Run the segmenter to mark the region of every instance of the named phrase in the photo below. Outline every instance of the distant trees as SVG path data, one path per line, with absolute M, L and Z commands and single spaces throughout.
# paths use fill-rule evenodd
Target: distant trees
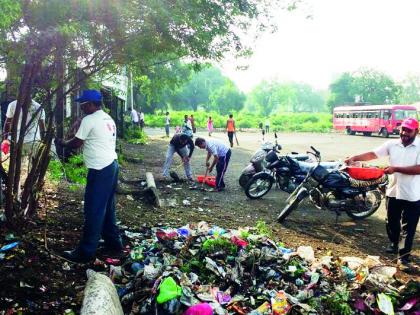
M 384 73 L 373 69 L 363 69 L 352 73 L 348 72 L 344 73 L 330 85 L 330 95 L 327 102 L 327 106 L 332 110 L 335 106 L 347 103 L 360 102 L 364 102 L 374 104 L 390 104 L 399 102 L 402 91 L 402 86 L 396 83 L 391 77 Z
M 288 83 L 281 83 L 274 81 L 271 82 L 263 81 L 250 92 L 247 99 L 246 107 L 250 112 L 255 111 L 260 114 L 266 116 L 270 115 L 273 111 L 294 112 L 321 112 L 325 110 L 325 102 L 321 93 L 315 90 L 308 84 L 292 82 Z

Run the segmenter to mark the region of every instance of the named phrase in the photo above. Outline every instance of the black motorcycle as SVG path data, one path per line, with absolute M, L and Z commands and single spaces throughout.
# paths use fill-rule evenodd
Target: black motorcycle
M 249 180 L 257 173 L 261 172 L 264 168 L 263 163 L 264 159 L 268 153 L 273 150 L 281 150 L 281 146 L 277 144 L 277 140 L 275 144 L 271 142 L 266 142 L 262 143 L 261 147 L 254 153 L 250 160 L 250 163 L 243 169 L 239 178 L 239 183 L 242 188 L 245 188 Z
M 286 201 L 286 205 L 277 218 L 278 222 L 283 222 L 288 215 L 299 206 L 302 201 L 309 196 L 311 201 L 317 208 L 335 211 L 338 217 L 343 211 L 351 218 L 355 220 L 363 219 L 372 215 L 379 208 L 388 180 L 387 174 L 372 180 L 359 180 L 352 178 L 345 172 L 340 170 L 332 171 L 327 170 L 320 162 L 321 158 L 320 152 L 311 146 L 312 152 L 307 152 L 314 155 L 318 162 L 307 174 L 304 180 L 299 184 Z
M 277 153 L 283 148 L 277 142 L 277 135 L 278 134 L 274 133 L 275 139 L 275 143 L 269 142 L 264 142 L 258 150 L 254 154 L 251 158 L 249 164 L 243 169 L 239 178 L 239 183 L 241 187 L 245 189 L 248 183 L 253 176 L 258 173 L 262 172 L 265 168 L 267 164 L 265 158 L 269 152 L 273 151 Z M 291 155 L 294 159 L 302 161 L 308 160 L 309 156 L 306 154 L 299 154 L 295 152 L 292 152 Z
M 308 154 L 298 154 L 294 152 L 287 155 L 278 155 L 278 151 L 272 150 L 265 156 L 265 170 L 254 175 L 248 182 L 245 188 L 245 193 L 249 199 L 257 199 L 262 197 L 270 191 L 274 182 L 278 188 L 288 193 L 292 193 L 295 189 L 305 178 L 310 169 L 317 165 L 310 160 Z M 322 165 L 328 169 L 337 169 L 341 166 L 341 162 L 323 162 Z

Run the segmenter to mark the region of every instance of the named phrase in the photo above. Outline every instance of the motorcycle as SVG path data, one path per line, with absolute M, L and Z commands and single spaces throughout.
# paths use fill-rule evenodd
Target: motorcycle
M 275 183 L 278 188 L 288 193 L 293 192 L 296 188 L 305 178 L 310 169 L 316 165 L 313 161 L 309 159 L 309 155 L 298 155 L 294 153 L 282 156 L 278 155 L 278 151 L 272 150 L 265 156 L 265 170 L 256 174 L 249 180 L 245 189 L 245 193 L 249 199 L 257 199 L 262 197 L 271 190 L 273 183 Z M 341 162 L 322 162 L 323 166 L 328 169 L 337 169 L 341 166 Z M 301 159 L 305 156 L 305 160 Z
M 264 163 L 266 155 L 271 151 L 279 152 L 283 148 L 277 142 L 277 135 L 275 132 L 275 143 L 269 142 L 264 142 L 258 150 L 254 154 L 251 158 L 249 164 L 243 169 L 239 178 L 239 183 L 241 187 L 245 189 L 250 179 L 256 174 L 263 171 L 265 168 L 266 163 Z M 295 152 L 291 152 L 295 159 L 305 161 L 303 160 L 308 160 L 309 156 L 305 154 L 302 155 Z
M 317 162 L 316 166 L 311 168 L 304 179 L 291 194 L 286 201 L 286 205 L 277 217 L 277 222 L 283 222 L 288 215 L 294 210 L 298 208 L 299 204 L 306 198 L 309 197 L 312 203 L 319 209 L 334 210 L 337 216 L 344 212 L 351 218 L 355 220 L 363 219 L 370 216 L 377 211 L 381 203 L 382 198 L 385 192 L 385 188 L 388 182 L 388 177 L 380 170 L 379 175 L 370 180 L 361 180 L 353 178 L 343 170 L 328 171 L 325 167 L 321 165 L 321 157 L 320 152 L 311 146 L 312 152 L 307 152 L 315 156 Z

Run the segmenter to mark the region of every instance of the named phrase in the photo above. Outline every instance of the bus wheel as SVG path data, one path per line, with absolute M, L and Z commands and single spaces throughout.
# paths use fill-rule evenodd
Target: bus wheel
M 382 128 L 380 134 L 381 136 L 387 138 L 389 137 L 389 133 L 386 128 Z
M 371 136 L 372 134 L 372 132 L 363 132 L 363 135 L 366 136 Z
M 355 131 L 352 131 L 350 127 L 346 127 L 346 131 L 347 135 L 355 135 Z

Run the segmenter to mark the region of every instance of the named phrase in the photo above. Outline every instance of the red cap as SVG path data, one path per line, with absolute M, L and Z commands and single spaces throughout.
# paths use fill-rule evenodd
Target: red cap
M 401 127 L 403 127 L 407 128 L 411 130 L 414 130 L 419 128 L 419 124 L 417 120 L 413 118 L 407 118 L 402 122 Z

